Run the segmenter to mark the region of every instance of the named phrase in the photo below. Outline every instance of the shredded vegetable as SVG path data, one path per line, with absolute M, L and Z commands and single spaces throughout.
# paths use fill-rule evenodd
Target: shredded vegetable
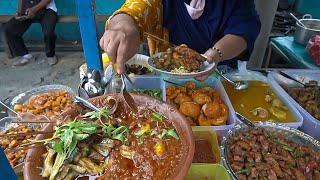
M 173 73 L 189 73 L 189 71 L 182 66 L 178 67 L 180 68 L 175 68 L 172 70 L 170 71 Z

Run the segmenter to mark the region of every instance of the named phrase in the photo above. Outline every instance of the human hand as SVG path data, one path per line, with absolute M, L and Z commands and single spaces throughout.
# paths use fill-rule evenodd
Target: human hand
M 111 62 L 117 64 L 117 73 L 122 74 L 125 68 L 125 64 L 130 58 L 136 54 L 139 48 L 140 42 L 140 37 L 139 30 L 132 17 L 126 14 L 118 14 L 111 19 L 109 25 L 108 29 L 106 29 L 103 36 L 100 40 L 100 45 L 102 49 L 106 52 Z
M 211 49 L 208 49 L 204 55 L 205 58 L 206 56 L 207 62 L 211 63 L 215 63 L 215 65 L 211 68 L 209 72 L 203 75 L 196 77 L 195 79 L 199 81 L 203 81 L 205 80 L 213 73 L 217 66 L 220 61 L 220 57 L 219 56 L 215 51 L 210 48 Z
M 29 19 L 33 19 L 36 15 L 37 11 L 35 8 L 29 8 L 27 9 L 26 10 L 26 15 L 27 15 Z

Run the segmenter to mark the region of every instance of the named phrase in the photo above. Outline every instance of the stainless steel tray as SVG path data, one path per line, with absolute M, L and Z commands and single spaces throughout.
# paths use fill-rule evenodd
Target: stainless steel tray
M 32 97 L 42 93 L 49 92 L 49 91 L 64 90 L 72 96 L 76 95 L 75 94 L 75 92 L 69 87 L 64 85 L 54 84 L 52 85 L 46 85 L 37 87 L 30 90 L 22 93 L 18 95 L 13 98 L 10 104 L 10 108 L 12 108 L 13 110 L 14 105 L 18 103 L 24 103 Z M 11 116 L 13 115 L 12 112 L 8 111 L 8 115 Z
M 257 125 L 266 129 L 271 132 L 275 133 L 280 132 L 284 132 L 287 138 L 288 139 L 298 144 L 302 145 L 306 145 L 310 147 L 314 150 L 320 152 L 320 142 L 308 135 L 296 129 L 286 126 L 279 124 L 268 122 L 261 122 L 256 124 Z M 224 138 L 223 138 L 221 147 L 222 159 L 223 164 L 227 169 L 232 179 L 237 179 L 235 172 L 232 169 L 229 160 L 229 149 L 230 141 L 233 136 L 237 136 L 240 132 L 250 128 L 243 124 L 236 124 L 232 129 L 228 131 Z

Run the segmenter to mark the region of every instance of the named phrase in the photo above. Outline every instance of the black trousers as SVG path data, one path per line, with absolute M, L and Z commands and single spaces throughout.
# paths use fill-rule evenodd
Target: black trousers
M 42 30 L 44 37 L 46 56 L 49 57 L 53 57 L 55 54 L 55 43 L 56 41 L 55 28 L 57 21 L 57 13 L 54 11 L 50 9 L 46 9 L 43 13 L 39 14 L 35 17 L 35 19 L 20 20 L 16 20 L 14 17 L 8 21 L 4 28 L 5 37 L 8 44 L 9 49 L 13 55 L 14 56 L 22 56 L 29 53 L 25 45 L 22 37 L 23 35 L 28 29 L 32 23 L 40 23 L 42 28 Z

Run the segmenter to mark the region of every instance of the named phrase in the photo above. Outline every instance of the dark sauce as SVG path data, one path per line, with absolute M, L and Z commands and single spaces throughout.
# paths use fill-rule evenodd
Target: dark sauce
M 217 163 L 213 152 L 210 144 L 207 140 L 203 139 L 196 139 L 195 142 L 195 152 L 192 163 Z

